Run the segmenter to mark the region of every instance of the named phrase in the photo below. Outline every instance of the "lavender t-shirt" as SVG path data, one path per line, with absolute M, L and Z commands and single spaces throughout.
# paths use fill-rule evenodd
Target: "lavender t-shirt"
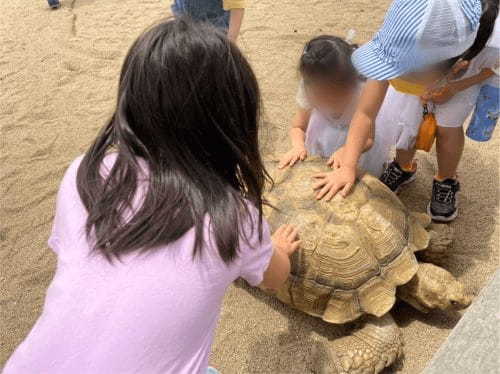
M 254 286 L 260 284 L 272 254 L 270 235 L 266 223 L 261 243 L 256 229 L 247 244 L 242 240 L 238 259 L 226 267 L 219 256 L 215 245 L 209 241 L 204 247 L 202 257 L 193 258 L 194 232 L 190 230 L 176 242 L 143 254 L 133 253 L 111 264 L 103 256 L 90 253 L 84 230 L 87 214 L 76 189 L 76 175 L 81 157 L 69 167 L 59 189 L 53 231 L 48 243 L 58 256 L 56 273 L 47 293 L 43 312 L 31 331 L 6 364 L 3 374 L 47 374 L 68 373 L 111 374 L 138 373 L 205 374 L 211 347 L 223 297 L 228 286 L 240 276 Z M 111 155 L 106 157 L 105 164 L 110 166 L 115 158 Z

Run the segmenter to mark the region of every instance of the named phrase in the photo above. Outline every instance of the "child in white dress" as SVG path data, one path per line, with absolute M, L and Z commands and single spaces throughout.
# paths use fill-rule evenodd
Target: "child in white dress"
M 313 39 L 306 44 L 298 66 L 301 77 L 297 98 L 298 109 L 293 120 L 290 132 L 292 147 L 280 160 L 280 168 L 293 165 L 297 162 L 303 160 L 309 155 L 315 155 L 328 158 L 337 150 L 345 144 L 350 123 L 364 82 L 351 63 L 351 55 L 356 46 L 349 43 L 338 37 L 326 35 L 322 35 Z M 385 134 L 385 142 L 378 134 L 383 132 L 378 126 L 376 134 L 365 143 L 365 152 L 360 161 L 360 169 L 379 177 L 383 171 L 385 161 L 387 161 L 392 139 Z

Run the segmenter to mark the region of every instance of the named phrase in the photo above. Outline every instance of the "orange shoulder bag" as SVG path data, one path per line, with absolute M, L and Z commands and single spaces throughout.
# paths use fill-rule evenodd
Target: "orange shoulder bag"
M 429 110 L 429 106 L 427 103 L 423 105 L 423 120 L 420 126 L 416 141 L 416 149 L 425 151 L 429 152 L 434 142 L 436 136 L 437 128 L 437 122 L 433 111 Z

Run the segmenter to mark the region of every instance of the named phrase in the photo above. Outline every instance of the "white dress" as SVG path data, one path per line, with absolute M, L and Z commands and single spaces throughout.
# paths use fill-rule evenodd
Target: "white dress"
M 311 114 L 306 133 L 306 139 L 305 143 L 308 154 L 328 158 L 336 151 L 345 144 L 347 137 L 349 126 L 357 104 L 357 100 L 353 100 L 350 104 L 348 109 L 340 116 L 334 116 L 325 114 L 310 106 L 305 93 L 303 82 L 300 82 L 299 90 L 297 94 L 297 103 L 301 108 L 311 110 Z M 382 128 L 383 124 L 377 121 L 376 126 L 375 139 L 373 147 L 362 155 L 359 163 L 359 167 L 373 175 L 379 177 L 382 173 L 384 168 L 384 164 L 389 158 L 390 149 L 394 144 L 394 136 L 389 134 Z M 362 88 L 362 83 L 358 88 L 358 94 Z

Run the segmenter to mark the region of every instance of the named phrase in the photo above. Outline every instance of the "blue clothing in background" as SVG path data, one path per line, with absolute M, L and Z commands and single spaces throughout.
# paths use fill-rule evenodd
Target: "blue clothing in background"
M 498 87 L 486 84 L 481 87 L 477 100 L 475 109 L 470 123 L 466 132 L 466 135 L 470 138 L 477 141 L 487 141 L 492 138 L 492 134 L 498 120 L 499 114 L 499 104 L 500 99 L 499 94 L 500 88 Z
M 229 20 L 230 12 L 223 9 L 223 0 L 175 0 L 172 6 L 172 10 L 175 16 L 187 15 L 194 19 L 194 20 L 208 22 L 221 29 L 227 31 L 229 24 Z

